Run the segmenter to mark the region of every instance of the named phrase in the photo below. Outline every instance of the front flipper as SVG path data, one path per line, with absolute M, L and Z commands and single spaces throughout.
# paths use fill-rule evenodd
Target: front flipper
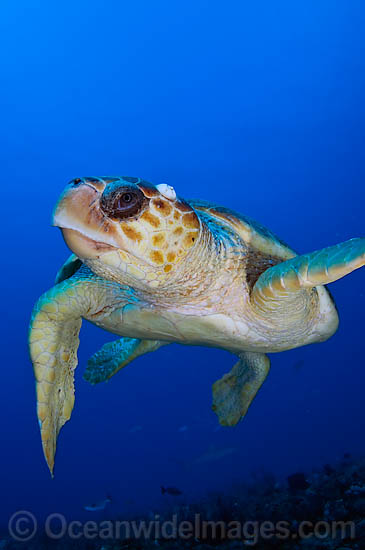
M 74 371 L 77 365 L 77 351 L 79 343 L 79 333 L 82 317 L 87 317 L 100 310 L 107 300 L 111 305 L 115 295 L 120 306 L 122 290 L 120 286 L 113 283 L 105 282 L 90 273 L 79 273 L 73 277 L 61 283 L 43 295 L 34 307 L 30 326 L 29 339 L 30 354 L 33 364 L 36 381 L 37 403 L 37 411 L 44 454 L 51 473 L 53 476 L 54 459 L 58 434 L 63 426 L 70 417 L 74 404 Z
M 107 343 L 96 353 L 89 359 L 87 368 L 84 374 L 84 379 L 92 384 L 96 384 L 108 380 L 121 369 L 127 365 L 136 358 L 146 353 L 154 351 L 164 345 L 169 343 L 155 340 L 142 340 L 128 337 L 124 337 L 119 340 Z
M 220 424 L 226 426 L 234 426 L 244 417 L 250 405 L 267 376 L 270 368 L 270 362 L 268 357 L 264 353 L 244 352 L 240 356 L 240 360 L 236 363 L 230 372 L 226 374 L 219 380 L 213 384 L 213 409 L 218 416 Z
M 333 282 L 341 278 L 355 270 L 365 265 L 365 238 L 357 238 L 309 254 L 298 256 L 267 269 L 258 279 L 253 289 L 251 297 L 252 304 L 262 312 L 266 312 L 274 309 L 284 299 L 303 289 L 308 289 Z

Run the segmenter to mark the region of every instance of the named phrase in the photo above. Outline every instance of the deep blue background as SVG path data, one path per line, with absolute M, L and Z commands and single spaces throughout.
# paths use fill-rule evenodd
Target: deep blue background
M 218 429 L 215 415 L 210 411 L 211 384 L 232 366 L 236 358 L 221 350 L 170 346 L 139 360 L 106 385 L 91 388 L 81 377 L 88 357 L 112 336 L 85 323 L 82 329 L 74 414 L 60 436 L 55 479 L 51 481 L 42 454 L 36 418 L 33 375 L 27 349 L 27 328 L 32 307 L 38 296 L 52 285 L 55 273 L 68 254 L 59 231 L 49 225 L 52 209 L 67 180 L 82 175 L 130 175 L 173 185 L 181 196 L 202 198 L 229 206 L 262 222 L 299 251 L 306 252 L 364 234 L 365 58 L 365 9 L 362 1 L 200 1 L 116 1 L 13 2 L 9 0 L 1 2 L 0 25 L 1 62 L 0 83 L 1 126 L 0 131 L 2 221 L 1 380 L 1 452 L 0 457 L 1 523 L 20 507 L 43 515 L 49 511 L 66 512 L 70 518 L 85 517 L 81 506 L 112 492 L 114 513 L 126 515 L 136 510 L 156 510 L 162 501 L 159 484 L 178 485 L 188 500 L 209 490 L 229 487 L 232 481 L 266 470 L 283 475 L 339 459 L 344 452 L 364 453 L 364 273 L 363 269 L 330 286 L 342 317 L 339 331 L 329 342 L 273 356 L 271 374 L 242 424 L 233 429 Z M 237 451 L 226 459 L 198 466 L 191 462 L 212 445 L 218 448 L 234 447 Z

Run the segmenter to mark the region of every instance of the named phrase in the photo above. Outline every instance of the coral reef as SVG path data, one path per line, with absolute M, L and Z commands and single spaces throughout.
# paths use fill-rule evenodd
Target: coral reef
M 50 548 L 58 550 L 74 549 L 83 550 L 143 550 L 159 548 L 169 550 L 191 548 L 198 550 L 219 548 L 223 550 L 254 547 L 264 550 L 343 550 L 347 548 L 362 550 L 365 546 L 365 459 L 352 460 L 347 454 L 338 464 L 325 466 L 308 474 L 301 472 L 293 472 L 285 482 L 276 480 L 273 475 L 263 475 L 251 482 L 237 484 L 224 494 L 210 494 L 200 501 L 193 503 L 180 503 L 152 517 L 140 518 L 127 522 L 132 531 L 125 530 L 122 537 L 102 537 L 107 531 L 98 530 L 98 538 L 87 538 L 52 540 L 44 533 L 24 543 L 10 538 L 8 534 L 0 538 L 0 550 L 46 550 Z M 147 538 L 139 536 L 134 529 L 143 524 L 148 531 Z M 109 523 L 116 525 L 118 517 Z

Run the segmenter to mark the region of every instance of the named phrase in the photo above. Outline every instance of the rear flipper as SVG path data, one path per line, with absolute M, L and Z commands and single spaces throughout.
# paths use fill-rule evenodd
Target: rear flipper
M 365 265 L 365 238 L 357 238 L 308 254 L 298 256 L 267 269 L 258 279 L 253 289 L 251 297 L 253 306 L 258 308 L 262 312 L 271 311 L 284 300 L 300 290 L 308 289 L 333 282 L 341 278 L 355 270 Z
M 240 355 L 240 359 L 235 365 L 230 372 L 226 374 L 219 380 L 213 384 L 213 409 L 218 416 L 220 424 L 226 426 L 234 426 L 244 417 L 250 405 L 267 376 L 269 371 L 270 365 L 269 359 L 265 354 L 252 352 L 244 352 Z
M 126 337 L 106 344 L 96 353 L 89 359 L 87 368 L 84 374 L 84 379 L 92 384 L 96 384 L 101 382 L 106 381 L 136 358 L 146 353 L 151 352 L 169 343 L 155 340 L 143 340 Z

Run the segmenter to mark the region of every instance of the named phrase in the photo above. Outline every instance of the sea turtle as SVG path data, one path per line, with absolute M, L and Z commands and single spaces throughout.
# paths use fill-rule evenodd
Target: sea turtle
M 240 357 L 232 370 L 213 385 L 213 407 L 222 425 L 234 425 L 243 417 L 269 371 L 267 352 L 278 352 L 328 339 L 338 328 L 338 316 L 334 302 L 324 285 L 338 279 L 365 264 L 365 238 L 358 238 L 312 253 L 299 256 L 271 232 L 253 220 L 223 207 L 198 200 L 186 201 L 177 196 L 173 188 L 165 184 L 155 185 L 135 177 L 102 178 L 87 177 L 75 179 L 69 183 L 57 203 L 53 217 L 53 225 L 60 227 L 66 242 L 73 254 L 58 272 L 55 286 L 41 297 L 33 309 L 29 339 L 37 387 L 37 410 L 44 453 L 52 474 L 57 437 L 61 428 L 70 417 L 74 403 L 74 371 L 77 364 L 78 335 L 83 318 L 123 338 L 106 345 L 90 359 L 85 376 L 92 384 L 108 379 L 135 358 L 169 343 L 211 346 L 228 350 Z

